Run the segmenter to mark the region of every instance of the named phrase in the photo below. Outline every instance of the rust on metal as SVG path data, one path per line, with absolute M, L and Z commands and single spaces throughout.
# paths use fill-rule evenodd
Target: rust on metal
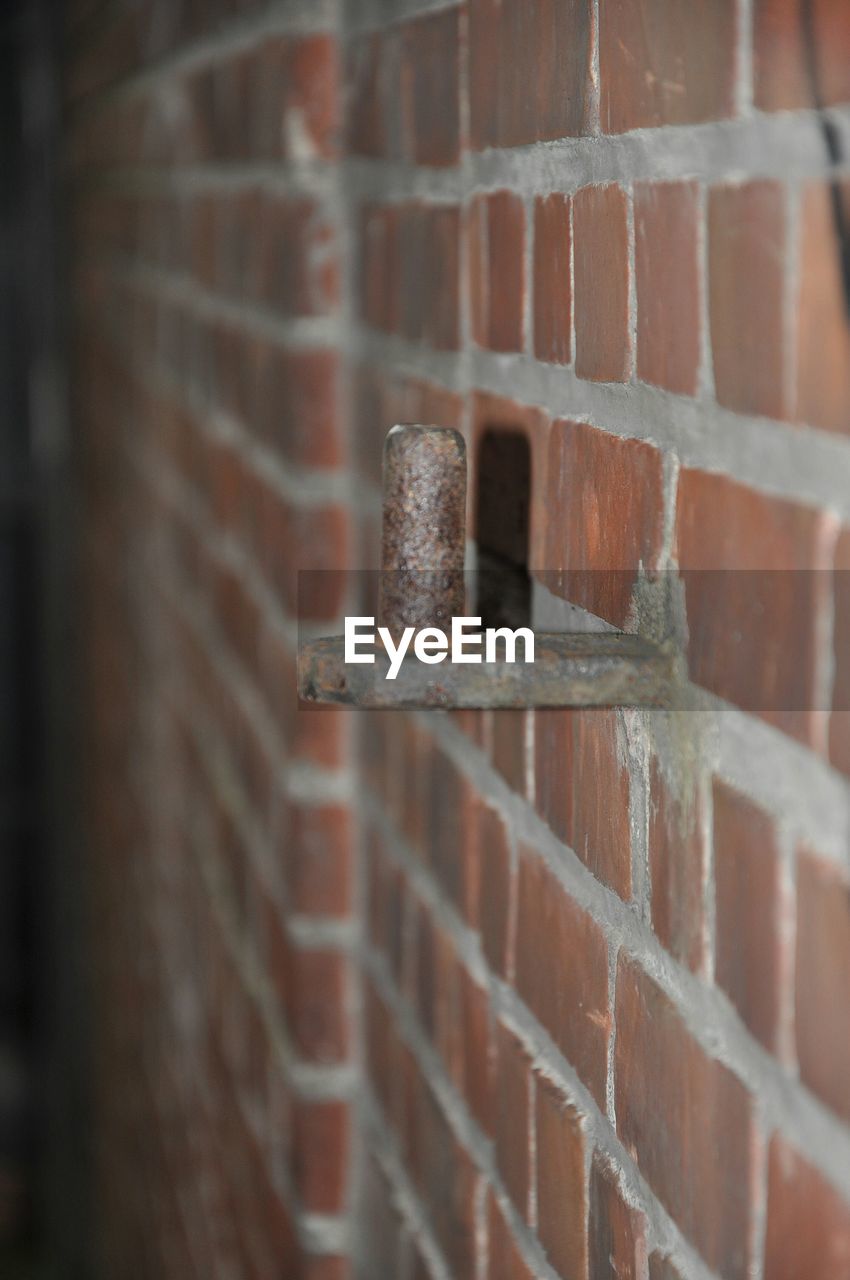
M 464 613 L 464 573 L 466 494 L 466 456 L 464 440 L 456 430 L 432 426 L 406 425 L 393 427 L 385 440 L 383 468 L 383 513 L 379 621 L 396 639 L 409 625 L 417 629 L 434 626 L 446 629 L 452 617 Z
M 345 638 L 339 635 L 302 644 L 298 657 L 298 690 L 304 702 L 345 704 L 371 708 L 549 708 L 623 706 L 670 707 L 680 698 L 672 653 L 636 635 L 608 632 L 534 635 L 534 661 L 423 662 L 410 651 L 389 680 L 390 657 L 383 646 L 375 642 L 374 661 L 345 662 Z M 464 568 L 466 488 L 466 459 L 463 439 L 456 431 L 430 426 L 400 426 L 390 432 L 385 443 L 381 586 L 378 623 L 398 642 L 405 628 L 451 630 L 451 619 L 464 616 Z
M 375 647 L 375 664 L 347 665 L 344 661 L 343 637 L 323 638 L 304 645 L 299 656 L 299 694 L 304 701 L 349 704 L 371 708 L 497 708 L 637 706 L 658 707 L 673 706 L 676 686 L 669 652 L 635 635 L 618 633 L 542 634 L 535 635 L 535 659 L 533 663 L 499 661 L 468 665 L 426 665 L 413 656 L 405 657 L 395 680 L 386 679 L 389 660 L 379 645 Z

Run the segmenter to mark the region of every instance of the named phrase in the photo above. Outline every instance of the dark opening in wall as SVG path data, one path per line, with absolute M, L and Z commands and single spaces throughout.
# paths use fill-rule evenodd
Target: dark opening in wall
M 478 446 L 475 530 L 478 548 L 478 610 L 485 626 L 528 625 L 531 620 L 531 582 L 528 570 L 529 548 L 529 518 L 531 499 L 531 462 L 529 442 L 524 432 L 501 429 L 484 431 Z

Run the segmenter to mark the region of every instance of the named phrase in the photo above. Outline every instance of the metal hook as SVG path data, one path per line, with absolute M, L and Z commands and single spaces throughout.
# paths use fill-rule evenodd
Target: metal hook
M 672 657 L 666 650 L 634 634 L 612 633 L 535 634 L 534 661 L 426 664 L 413 655 L 405 656 L 395 679 L 387 680 L 388 657 L 375 651 L 375 663 L 347 664 L 342 635 L 310 641 L 301 647 L 298 659 L 298 695 L 308 703 L 343 703 L 368 708 L 496 708 L 636 706 L 669 706 L 673 700 Z M 388 434 L 384 447 L 382 562 L 379 621 L 396 639 L 406 628 L 451 627 L 451 618 L 463 615 L 466 490 L 466 456 L 463 438 L 455 431 L 437 426 L 395 426 Z

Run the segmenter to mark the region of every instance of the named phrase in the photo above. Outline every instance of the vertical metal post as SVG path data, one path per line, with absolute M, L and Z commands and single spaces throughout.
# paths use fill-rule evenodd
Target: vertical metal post
M 385 441 L 383 467 L 382 570 L 378 621 L 396 637 L 409 625 L 419 629 L 430 626 L 449 630 L 451 617 L 464 614 L 464 570 L 466 506 L 466 452 L 463 437 L 455 430 L 432 426 L 408 425 L 393 427 Z

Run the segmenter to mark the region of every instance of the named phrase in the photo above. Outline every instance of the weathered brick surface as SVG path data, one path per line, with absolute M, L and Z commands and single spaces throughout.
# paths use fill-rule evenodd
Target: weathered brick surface
M 508 1193 L 521 1216 L 526 1219 L 529 1214 L 531 1179 L 530 1161 L 532 1110 L 532 1075 L 529 1055 L 517 1038 L 507 1027 L 500 1026 L 497 1031 L 495 1115 L 496 1119 L 496 1160 Z
M 649 572 L 658 566 L 663 536 L 662 459 L 657 449 L 643 442 L 616 438 L 583 423 L 557 422 L 551 428 L 548 459 L 549 517 L 546 542 L 545 580 L 550 589 L 620 627 L 625 625 L 639 571 Z
M 788 1143 L 776 1134 L 770 1145 L 767 1222 L 764 1271 L 765 1280 L 789 1280 L 803 1274 L 817 1280 L 850 1275 L 850 1207 L 818 1172 Z
M 469 0 L 469 31 L 470 125 L 472 147 L 509 147 L 583 133 L 586 116 L 586 90 L 590 64 L 591 8 L 580 0 Z
M 632 886 L 630 824 L 630 786 L 622 734 L 613 711 L 596 710 L 579 712 L 576 720 L 573 843 L 576 853 L 600 881 L 608 885 L 624 899 L 630 900 Z
M 623 1198 L 611 1168 L 597 1154 L 593 1161 L 590 1177 L 590 1207 L 589 1226 L 590 1248 L 590 1272 L 593 1276 L 613 1280 L 638 1280 L 645 1274 L 646 1262 L 645 1221 L 641 1212 L 635 1209 Z
M 535 713 L 535 773 L 536 785 L 535 798 L 537 811 L 560 840 L 569 845 L 573 842 L 574 787 L 573 783 L 574 765 L 575 711 L 543 710 Z
M 693 1038 L 667 996 L 633 963 L 621 956 L 618 964 L 616 1006 L 615 1095 L 619 1134 L 662 1202 L 708 1263 L 726 1277 L 747 1276 L 750 1256 L 750 1221 L 755 1148 L 752 1102 L 743 1085 L 721 1063 L 709 1057 Z
M 582 1129 L 580 1116 L 552 1084 L 538 1078 L 536 1090 L 536 1164 L 538 1231 L 548 1258 L 559 1274 L 580 1276 L 586 1274 L 588 1253 L 586 1226 L 588 1196 L 585 1169 L 586 1142 Z
M 786 371 L 789 357 L 783 314 L 787 276 L 787 232 L 786 197 L 783 187 L 777 182 L 760 181 L 734 186 L 712 188 L 708 197 L 708 292 L 715 386 L 718 402 L 735 410 L 783 418 L 790 414 Z
M 88 656 L 86 768 L 100 1019 L 93 1127 L 100 1231 L 110 1274 L 352 1280 L 633 1276 L 637 1280 L 847 1278 L 850 1138 L 846 812 L 850 711 L 847 500 L 848 326 L 841 244 L 849 193 L 829 168 L 825 128 L 838 138 L 848 93 L 846 6 L 651 0 L 484 0 L 312 5 L 300 0 L 101 6 L 70 4 L 67 96 L 75 441 L 83 484 L 82 609 Z M 565 614 L 565 601 L 610 624 L 683 638 L 692 679 L 736 708 L 717 714 L 683 708 L 360 714 L 299 709 L 294 697 L 298 615 L 329 630 L 369 584 L 299 580 L 297 570 L 378 564 L 382 440 L 399 421 L 455 426 L 468 441 L 470 538 L 506 569 L 486 608 Z
M 582 188 L 573 199 L 574 304 L 575 308 L 576 373 L 580 377 L 602 382 L 626 382 L 631 374 L 633 358 L 629 316 L 629 256 L 628 205 L 625 191 L 617 184 Z
M 804 1083 L 845 1119 L 850 1115 L 850 1019 L 846 1002 L 841 995 L 850 954 L 850 886 L 847 876 L 823 861 L 813 852 L 804 849 L 799 859 L 796 979 L 796 1033 L 800 1073 Z
M 715 878 L 716 977 L 757 1039 L 769 1050 L 777 1051 L 780 1026 L 780 994 L 785 980 L 782 935 L 786 912 L 776 831 L 768 816 L 733 790 L 715 780 L 713 791 Z
M 469 216 L 470 284 L 473 337 L 478 344 L 496 351 L 519 351 L 523 345 L 523 296 L 525 275 L 524 252 L 525 213 L 521 200 L 507 192 L 477 198 L 472 202 Z
M 733 115 L 736 34 L 735 7 L 731 0 L 718 0 L 695 10 L 684 0 L 602 0 L 600 7 L 600 113 L 603 130 L 616 134 L 633 129 L 720 119 Z
M 459 76 L 460 42 L 462 7 L 406 23 L 401 32 L 400 74 L 403 109 L 408 136 L 407 155 L 416 164 L 441 166 L 456 163 L 460 148 L 460 99 Z
M 649 790 L 648 852 L 651 886 L 651 912 L 653 928 L 667 952 L 696 972 L 705 965 L 706 940 L 705 878 L 706 842 L 703 833 L 703 803 L 698 782 L 689 782 L 689 791 L 682 795 L 669 784 L 657 762 L 653 760 L 650 767 Z
M 488 1201 L 487 1211 L 488 1233 L 488 1280 L 533 1280 L 534 1272 L 522 1256 L 500 1207 L 491 1192 Z
M 510 914 L 512 901 L 515 896 L 507 829 L 503 819 L 497 811 L 488 806 L 482 808 L 479 818 L 478 845 L 480 884 L 480 923 L 483 949 L 494 973 L 506 976 L 510 965 Z
M 572 350 L 572 240 L 571 205 L 569 198 L 557 194 L 535 200 L 534 204 L 533 293 L 534 351 L 539 360 L 566 365 L 570 362 Z
M 539 858 L 525 850 L 520 863 L 517 934 L 516 985 L 519 993 L 596 1098 L 603 1098 L 609 1027 L 607 1004 L 607 947 L 599 927 L 574 902 Z M 562 975 L 558 982 L 552 982 L 552 965 Z
M 833 431 L 847 433 L 850 420 L 850 331 L 847 324 L 848 304 L 839 228 L 850 204 L 850 190 L 845 182 L 833 190 L 824 183 L 808 184 L 803 194 L 799 247 L 800 267 L 796 328 L 796 397 L 794 407 L 794 419 Z
M 701 354 L 703 287 L 700 262 L 701 198 L 696 183 L 638 183 L 634 190 L 634 222 L 637 322 L 637 372 L 639 379 L 691 396 L 697 391 Z
M 778 110 L 808 108 L 817 100 L 824 104 L 846 103 L 850 97 L 850 76 L 844 52 L 850 40 L 850 14 L 845 6 L 832 0 L 817 0 L 809 6 L 813 51 L 809 52 L 803 12 L 790 0 L 756 0 L 754 8 L 754 41 L 755 97 L 757 105 L 764 110 Z
M 818 658 L 817 638 L 827 590 L 823 516 L 812 508 L 760 494 L 725 477 L 685 469 L 680 477 L 677 503 L 676 554 L 683 573 L 689 633 L 688 654 L 693 679 L 724 698 L 784 726 L 805 740 L 810 740 L 816 726 Z

